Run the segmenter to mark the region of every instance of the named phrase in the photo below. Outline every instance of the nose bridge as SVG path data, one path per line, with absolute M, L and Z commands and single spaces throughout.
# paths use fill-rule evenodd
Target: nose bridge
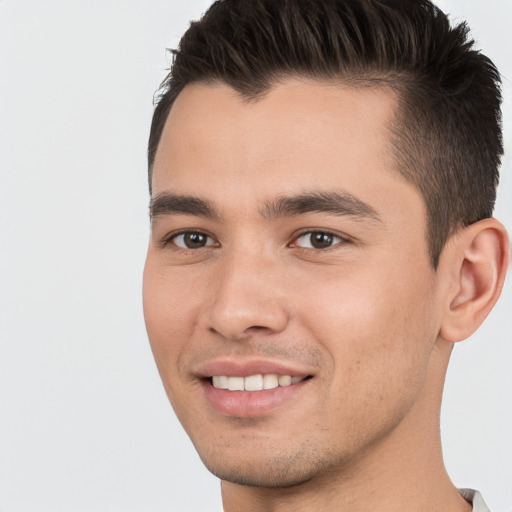
M 279 332 L 286 327 L 288 320 L 288 312 L 286 307 L 284 294 L 278 278 L 279 271 L 277 261 L 253 247 L 249 250 L 238 249 L 232 252 L 219 261 L 213 281 L 212 298 L 205 315 L 208 328 L 228 339 L 238 340 L 248 336 L 253 331 Z

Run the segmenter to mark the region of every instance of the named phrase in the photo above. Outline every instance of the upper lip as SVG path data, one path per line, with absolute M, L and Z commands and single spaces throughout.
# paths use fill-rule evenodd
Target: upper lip
M 214 376 L 231 376 L 246 377 L 259 374 L 267 374 L 288 375 L 292 377 L 305 377 L 313 374 L 305 368 L 304 365 L 264 359 L 239 360 L 225 359 L 219 359 L 206 362 L 198 366 L 194 373 L 199 378 L 208 378 Z

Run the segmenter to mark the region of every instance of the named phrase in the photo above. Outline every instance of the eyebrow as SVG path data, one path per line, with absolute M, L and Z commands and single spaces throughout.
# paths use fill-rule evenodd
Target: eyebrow
M 167 192 L 163 192 L 151 199 L 149 210 L 151 220 L 163 215 L 181 214 L 190 215 L 214 219 L 220 219 L 220 215 L 215 208 L 210 202 L 194 196 L 182 195 Z
M 298 216 L 309 213 L 326 213 L 341 216 L 349 216 L 359 219 L 367 219 L 381 222 L 381 218 L 373 207 L 349 193 L 345 192 L 325 192 L 313 191 L 294 196 L 282 196 L 270 201 L 265 202 L 259 213 L 268 220 L 273 220 L 277 218 Z M 203 217 L 219 221 L 222 217 L 213 204 L 206 200 L 193 196 L 176 194 L 171 192 L 163 192 L 152 198 L 149 207 L 151 220 L 163 215 L 182 214 Z
M 260 213 L 266 218 L 270 220 L 280 217 L 287 217 L 300 215 L 308 213 L 326 213 L 341 216 L 348 216 L 360 219 L 367 219 L 381 222 L 381 218 L 373 207 L 349 193 L 345 192 L 317 192 L 313 191 L 304 193 L 297 196 L 283 196 L 265 204 Z

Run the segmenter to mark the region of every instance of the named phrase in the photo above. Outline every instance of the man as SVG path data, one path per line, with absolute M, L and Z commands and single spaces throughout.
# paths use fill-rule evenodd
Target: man
M 440 444 L 439 415 L 444 378 L 452 347 L 476 331 L 499 297 L 510 257 L 505 227 L 491 217 L 501 155 L 499 74 L 492 63 L 473 48 L 464 25 L 451 28 L 444 14 L 426 0 L 224 0 L 217 3 L 185 33 L 155 110 L 148 147 L 152 230 L 144 278 L 144 308 L 149 338 L 167 395 L 207 468 L 221 479 L 224 511 L 480 511 L 488 510 L 478 492 L 455 489 L 444 468 Z

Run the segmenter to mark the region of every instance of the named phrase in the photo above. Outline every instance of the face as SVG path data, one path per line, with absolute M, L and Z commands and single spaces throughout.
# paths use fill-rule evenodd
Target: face
M 251 485 L 289 486 L 361 461 L 406 421 L 422 395 L 439 326 L 436 313 L 435 280 L 425 241 L 426 216 L 422 198 L 394 169 L 389 130 L 395 98 L 383 90 L 346 88 L 322 83 L 291 81 L 273 87 L 261 100 L 245 102 L 227 85 L 189 85 L 178 97 L 167 120 L 153 168 L 152 230 L 144 276 L 144 309 L 149 338 L 165 389 L 178 417 L 207 467 L 222 479 Z

